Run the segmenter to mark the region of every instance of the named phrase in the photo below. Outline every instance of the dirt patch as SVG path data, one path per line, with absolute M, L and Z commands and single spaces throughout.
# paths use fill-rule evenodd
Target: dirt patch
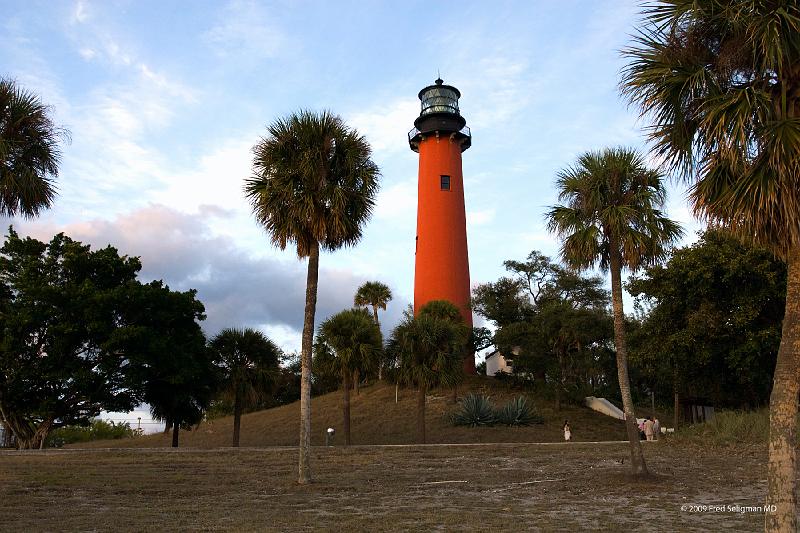
M 625 445 L 571 444 L 549 446 L 517 444 L 470 446 L 314 448 L 313 485 L 296 485 L 296 451 L 292 448 L 203 450 L 78 450 L 47 452 L 7 452 L 0 454 L 0 522 L 4 529 L 31 531 L 54 530 L 132 531 L 173 529 L 223 531 L 421 531 L 548 531 L 557 530 L 752 531 L 760 529 L 764 516 L 756 512 L 681 511 L 686 505 L 758 506 L 764 502 L 766 448 L 692 449 L 659 444 L 645 446 L 648 465 L 655 475 L 645 480 L 629 476 Z

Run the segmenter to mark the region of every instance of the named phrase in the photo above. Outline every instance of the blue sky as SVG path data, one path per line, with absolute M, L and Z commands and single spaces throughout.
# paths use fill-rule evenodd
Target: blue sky
M 59 231 L 99 247 L 111 243 L 124 253 L 143 257 L 143 279 L 164 279 L 175 289 L 197 288 L 207 308 L 206 332 L 212 335 L 225 326 L 261 327 L 288 351 L 298 350 L 306 267 L 289 251 L 274 250 L 252 217 L 241 192 L 242 180 L 250 174 L 251 149 L 273 119 L 298 109 L 330 109 L 369 138 L 382 173 L 382 187 L 375 213 L 358 247 L 322 256 L 318 318 L 350 306 L 355 288 L 368 278 L 386 281 L 396 294 L 383 323 L 390 327 L 413 298 L 417 154 L 409 150 L 405 137 L 419 111 L 418 91 L 438 76 L 462 90 L 461 110 L 473 132 L 473 145 L 463 158 L 472 284 L 491 281 L 502 275 L 502 260 L 524 258 L 533 248 L 555 256 L 559 245 L 546 231 L 542 213 L 555 202 L 554 175 L 584 151 L 619 144 L 645 148 L 638 115 L 618 96 L 620 54 L 635 26 L 638 8 L 635 2 L 597 0 L 494 2 L 277 1 L 273 2 L 19 1 L 2 0 L 0 75 L 12 77 L 53 106 L 55 121 L 71 130 L 72 142 L 64 147 L 56 206 L 37 221 L 13 221 L 20 231 L 44 239 Z M 671 187 L 668 214 L 683 223 L 690 240 L 698 226 L 689 215 L 680 185 Z

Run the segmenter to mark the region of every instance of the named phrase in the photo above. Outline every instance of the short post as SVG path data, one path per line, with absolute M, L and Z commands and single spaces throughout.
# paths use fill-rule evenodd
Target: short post
M 333 444 L 333 440 L 335 433 L 335 429 L 331 427 L 329 427 L 326 432 L 326 446 L 332 446 Z

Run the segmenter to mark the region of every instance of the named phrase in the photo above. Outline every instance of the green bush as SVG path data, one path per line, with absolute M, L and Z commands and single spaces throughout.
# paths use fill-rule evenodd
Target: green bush
M 490 426 L 494 424 L 496 420 L 494 409 L 490 401 L 488 396 L 470 393 L 461 400 L 459 409 L 452 417 L 452 421 L 453 425 L 474 427 L 479 426 Z
M 137 437 L 141 431 L 132 429 L 128 422 L 116 424 L 115 422 L 95 419 L 87 426 L 64 426 L 53 431 L 49 434 L 46 445 L 49 447 L 60 447 L 67 444 L 97 440 L 108 440 Z
M 714 418 L 710 422 L 681 426 L 673 437 L 677 441 L 696 442 L 702 444 L 724 445 L 729 444 L 759 444 L 768 442 L 769 430 L 769 414 L 767 408 L 755 411 L 716 411 Z
M 502 409 L 499 409 L 496 413 L 496 419 L 499 424 L 509 426 L 528 426 L 534 424 L 540 424 L 544 423 L 543 417 L 534 411 L 532 407 L 528 402 L 527 398 L 523 396 L 519 396 L 509 401 Z

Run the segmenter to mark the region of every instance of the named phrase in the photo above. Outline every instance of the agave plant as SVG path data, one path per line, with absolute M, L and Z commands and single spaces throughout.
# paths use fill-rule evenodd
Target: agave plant
M 495 411 L 488 396 L 469 393 L 462 399 L 459 409 L 452 417 L 452 421 L 453 425 L 474 427 L 479 426 L 492 426 L 496 421 Z
M 528 426 L 534 424 L 542 424 L 544 421 L 543 417 L 534 411 L 533 407 L 529 404 L 527 398 L 523 396 L 519 396 L 509 401 L 503 408 L 498 410 L 496 414 L 497 423 L 508 426 Z

